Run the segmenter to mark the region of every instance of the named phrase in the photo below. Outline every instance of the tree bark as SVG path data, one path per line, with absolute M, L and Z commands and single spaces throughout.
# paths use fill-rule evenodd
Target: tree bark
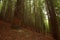
M 24 1 L 22 0 L 17 0 L 15 11 L 15 17 L 19 18 L 17 19 L 22 19 L 23 15 L 24 8 L 23 10 L 24 6 Z
M 7 0 L 2 0 L 3 2 L 3 4 L 0 16 L 1 19 L 5 19 L 6 11 L 7 4 Z
M 14 27 L 18 29 L 21 28 L 19 27 L 23 25 L 23 21 L 22 23 L 23 19 L 24 11 L 24 0 L 17 0 L 15 9 L 14 16 L 15 19 L 13 20 L 17 19 L 15 20 L 19 22 L 13 23 L 16 21 L 13 21 L 12 27 Z M 19 20 L 21 21 L 18 21 Z
M 52 35 L 54 38 L 54 39 L 59 40 L 58 37 L 58 26 L 56 16 L 55 11 L 52 0 L 46 0 L 47 7 L 49 16 L 49 20 L 50 28 Z
M 8 1 L 7 8 L 6 15 L 5 16 L 5 20 L 9 22 L 11 22 L 12 17 L 13 19 L 12 14 L 13 14 L 12 11 L 12 1 L 10 0 L 6 0 Z

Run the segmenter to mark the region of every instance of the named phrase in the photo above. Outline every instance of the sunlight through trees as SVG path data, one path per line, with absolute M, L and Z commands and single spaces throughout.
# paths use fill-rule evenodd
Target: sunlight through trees
M 4 20 L 5 21 L 12 23 L 12 26 L 15 19 L 14 18 L 17 18 L 20 21 L 15 24 L 14 25 L 18 25 L 20 27 L 23 24 L 23 25 L 26 25 L 35 30 L 36 32 L 39 32 L 39 33 L 41 32 L 45 34 L 47 33 L 52 33 L 53 34 L 53 38 L 55 35 L 56 34 L 56 38 L 59 32 L 60 32 L 60 0 L 0 0 L 0 19 Z M 21 21 L 21 22 L 20 22 Z

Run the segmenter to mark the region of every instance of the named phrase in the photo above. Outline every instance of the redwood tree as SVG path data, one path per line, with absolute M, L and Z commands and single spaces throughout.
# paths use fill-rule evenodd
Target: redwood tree
M 53 2 L 52 0 L 46 0 L 47 7 L 48 11 L 47 11 L 49 15 L 49 19 L 50 29 L 53 37 L 57 40 L 59 40 L 58 37 L 58 26 L 56 16 L 54 7 Z

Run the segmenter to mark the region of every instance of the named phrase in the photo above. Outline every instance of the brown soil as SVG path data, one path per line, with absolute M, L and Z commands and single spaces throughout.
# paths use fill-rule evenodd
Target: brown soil
M 52 36 L 49 34 L 47 35 L 42 33 L 38 33 L 34 31 L 28 30 L 30 29 L 22 28 L 18 30 L 14 30 L 9 27 L 12 25 L 3 21 L 0 21 L 0 40 L 54 40 Z

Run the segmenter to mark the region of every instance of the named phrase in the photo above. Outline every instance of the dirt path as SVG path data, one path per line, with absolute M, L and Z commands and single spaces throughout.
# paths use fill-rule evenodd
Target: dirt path
M 0 40 L 55 40 L 49 35 L 45 35 L 42 33 L 38 33 L 25 28 L 22 28 L 18 30 L 14 30 L 10 29 L 11 24 L 7 23 L 3 22 L 5 21 L 0 21 Z
M 0 30 L 0 40 L 54 40 L 51 36 L 45 35 L 41 33 L 32 32 L 32 31 L 25 29 L 22 29 L 18 30 Z

